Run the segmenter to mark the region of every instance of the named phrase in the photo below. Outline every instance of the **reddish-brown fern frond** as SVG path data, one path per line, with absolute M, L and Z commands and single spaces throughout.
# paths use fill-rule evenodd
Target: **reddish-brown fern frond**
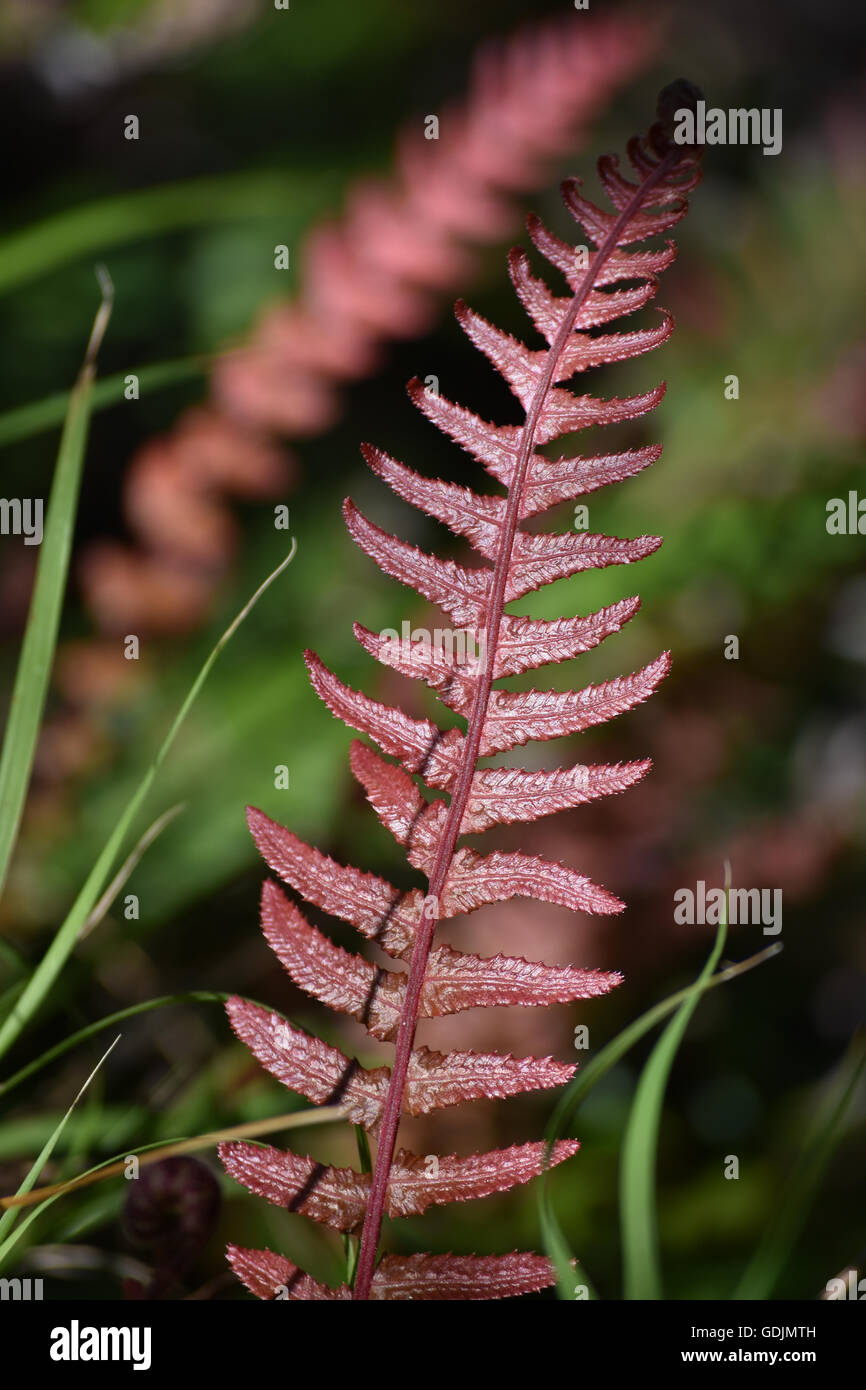
M 131 460 L 124 492 L 124 509 L 136 548 L 103 542 L 86 549 L 79 570 L 86 601 L 101 632 L 182 633 L 200 622 L 232 555 L 237 532 L 229 503 L 232 497 L 277 497 L 291 478 L 292 465 L 270 442 L 273 435 L 291 438 L 321 433 L 337 419 L 342 384 L 373 373 L 389 340 L 418 336 L 435 321 L 440 295 L 466 284 L 476 262 L 474 247 L 502 239 L 517 217 L 512 195 L 536 188 L 549 177 L 550 162 L 580 146 L 588 125 L 616 89 L 652 60 L 659 27 L 635 12 L 611 18 L 570 15 L 523 28 L 504 40 L 483 44 L 475 56 L 467 94 L 442 113 L 442 140 L 425 140 L 416 121 L 399 136 L 395 171 L 388 179 L 365 176 L 351 186 L 344 215 L 313 226 L 300 252 L 303 274 L 298 298 L 266 308 L 247 343 L 214 361 L 210 406 L 190 412 L 168 436 L 146 443 Z
M 558 503 L 637 472 L 659 456 L 652 447 L 596 458 L 548 459 L 538 448 L 575 429 L 635 418 L 660 401 L 664 387 L 620 401 L 575 394 L 562 383 L 592 365 L 636 356 L 664 342 L 673 329 L 669 315 L 651 330 L 593 336 L 589 331 L 646 305 L 675 248 L 635 252 L 631 247 L 679 222 L 700 172 L 694 152 L 674 145 L 664 118 L 628 150 L 637 181 L 625 180 L 612 156 L 598 165 L 613 211 L 602 210 L 581 196 L 576 179 L 564 185 L 565 200 L 592 246 L 582 256 L 531 218 L 531 238 L 568 282 L 569 294 L 558 296 L 533 275 L 521 251 L 510 257 L 514 287 L 548 346 L 533 351 L 459 304 L 459 323 L 508 382 L 526 414 L 523 426 L 496 426 L 412 382 L 409 393 L 429 418 L 470 452 L 507 491 L 491 496 L 416 474 L 377 449 L 364 449 L 369 466 L 397 492 L 468 540 L 482 559 L 476 568 L 440 559 L 383 532 L 347 501 L 344 514 L 352 537 L 385 571 L 441 607 L 473 640 L 466 661 L 454 643 L 441 650 L 356 627 L 359 642 L 385 665 L 426 681 L 467 724 L 447 731 L 346 687 L 312 652 L 306 657 L 315 689 L 336 716 L 375 740 L 385 757 L 358 741 L 351 746 L 351 766 L 375 811 L 429 885 L 403 893 L 383 880 L 331 860 L 253 809 L 250 828 L 266 861 L 301 897 L 348 922 L 393 958 L 409 961 L 408 973 L 383 969 L 330 943 L 273 883 L 265 888 L 262 919 L 268 940 L 294 981 L 314 997 L 363 1022 L 373 1037 L 395 1040 L 394 1064 L 367 1069 L 261 1007 L 236 998 L 227 1006 L 234 1030 L 269 1071 L 314 1103 L 340 1101 L 348 1118 L 377 1136 L 373 1175 L 325 1167 L 299 1155 L 233 1143 L 221 1149 L 227 1169 L 254 1191 L 346 1233 L 362 1228 L 355 1288 L 328 1289 L 269 1251 L 230 1250 L 231 1263 L 248 1287 L 261 1297 L 320 1298 L 499 1298 L 536 1290 L 553 1281 L 549 1264 L 535 1255 L 385 1257 L 376 1264 L 382 1218 L 505 1190 L 539 1172 L 544 1160 L 539 1144 L 433 1163 L 394 1148 L 399 1120 L 481 1097 L 494 1098 L 561 1085 L 575 1069 L 554 1059 L 465 1052 L 438 1053 L 413 1044 L 418 1019 L 489 1004 L 566 1002 L 603 993 L 619 982 L 618 975 L 498 956 L 487 961 L 432 942 L 438 921 L 519 895 L 591 913 L 619 913 L 622 901 L 569 866 L 513 852 L 483 855 L 458 843 L 462 835 L 541 816 L 626 789 L 646 774 L 649 762 L 531 771 L 509 767 L 478 768 L 479 759 L 540 739 L 562 737 L 607 720 L 648 698 L 669 667 L 666 653 L 638 672 L 577 691 L 503 691 L 493 681 L 571 657 L 596 645 L 632 617 L 639 601 L 629 599 L 586 617 L 543 622 L 506 613 L 506 604 L 554 580 L 588 569 L 641 559 L 657 548 L 659 539 L 526 532 L 520 522 Z M 690 96 L 680 84 L 662 100 L 661 115 Z M 553 1152 L 553 1162 L 570 1157 L 576 1145 L 565 1141 Z M 415 778 L 443 794 L 428 801 Z

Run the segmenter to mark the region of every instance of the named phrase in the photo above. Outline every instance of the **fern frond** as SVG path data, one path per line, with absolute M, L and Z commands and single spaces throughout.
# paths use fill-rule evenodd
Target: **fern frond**
M 421 335 L 435 320 L 440 295 L 466 283 L 476 261 L 475 246 L 500 241 L 517 220 L 513 194 L 536 188 L 548 178 L 549 162 L 578 148 L 589 124 L 614 91 L 653 59 L 660 29 L 635 12 L 608 17 L 566 16 L 521 28 L 504 40 L 483 44 L 475 55 L 468 90 L 442 117 L 447 139 L 427 141 L 414 121 L 399 135 L 395 169 L 388 178 L 361 177 L 350 186 L 344 214 L 312 226 L 299 253 L 304 272 L 298 298 L 266 308 L 246 343 L 214 361 L 210 406 L 188 412 L 168 436 L 147 442 L 130 461 L 124 492 L 124 511 L 136 548 L 102 541 L 85 549 L 80 570 L 86 601 L 102 633 L 181 633 L 200 623 L 235 547 L 236 532 L 230 499 L 279 497 L 292 477 L 295 464 L 272 445 L 272 436 L 299 438 L 329 429 L 339 414 L 341 386 L 376 370 L 387 342 Z
M 349 1118 L 378 1136 L 373 1175 L 318 1165 L 313 1159 L 248 1145 L 223 1145 L 226 1169 L 254 1191 L 347 1233 L 362 1228 L 355 1288 L 327 1289 L 269 1251 L 230 1251 L 238 1276 L 260 1297 L 319 1298 L 499 1298 L 536 1290 L 553 1281 L 550 1266 L 536 1255 L 377 1257 L 382 1216 L 417 1213 L 433 1203 L 476 1198 L 530 1179 L 543 1161 L 538 1144 L 463 1158 L 421 1159 L 394 1149 L 399 1120 L 478 1098 L 499 1098 L 562 1084 L 575 1068 L 554 1059 L 455 1051 L 445 1054 L 414 1045 L 417 1021 L 477 1006 L 566 1002 L 602 994 L 619 983 L 619 975 L 499 956 L 486 960 L 432 942 L 437 922 L 519 895 L 594 914 L 619 913 L 625 904 L 573 867 L 516 852 L 481 854 L 458 841 L 496 825 L 525 822 L 626 790 L 647 775 L 650 761 L 542 770 L 478 766 L 479 759 L 587 729 L 635 707 L 652 693 L 670 666 L 667 652 L 632 674 L 576 690 L 501 690 L 495 680 L 573 658 L 629 622 L 640 602 L 634 597 L 588 615 L 543 622 L 505 612 L 506 604 L 564 576 L 647 557 L 660 545 L 658 538 L 524 531 L 520 523 L 565 500 L 633 475 L 659 457 L 654 447 L 591 458 L 548 459 L 540 449 L 567 432 L 636 418 L 660 402 L 664 385 L 626 400 L 577 395 L 564 382 L 596 365 L 634 357 L 662 344 L 673 329 L 667 313 L 654 328 L 625 333 L 588 333 L 646 305 L 675 252 L 630 249 L 681 220 L 700 174 L 695 152 L 674 145 L 663 120 L 644 139 L 630 142 L 629 157 L 637 181 L 626 178 L 611 155 L 598 165 L 613 211 L 586 201 L 575 179 L 563 186 L 565 202 L 594 248 L 584 260 L 532 218 L 529 230 L 538 248 L 566 278 L 570 294 L 557 295 L 532 275 L 522 252 L 510 257 L 513 283 L 546 347 L 532 350 L 458 303 L 458 322 L 513 390 L 526 415 L 523 425 L 496 426 L 412 382 L 408 392 L 426 416 L 478 460 L 507 492 L 493 496 L 417 474 L 379 449 L 364 446 L 365 461 L 395 492 L 469 541 L 480 562 L 470 566 L 429 554 L 377 527 L 347 501 L 343 511 L 351 537 L 386 572 L 436 604 L 472 637 L 478 653 L 466 657 L 354 627 L 359 643 L 384 666 L 427 683 L 466 726 L 445 729 L 346 687 L 312 652 L 306 656 L 313 686 L 334 715 L 378 744 L 352 743 L 350 766 L 381 822 L 428 884 L 405 893 L 373 875 L 337 864 L 255 810 L 249 812 L 251 830 L 268 864 L 300 897 L 349 923 L 410 970 L 389 970 L 332 944 L 273 883 L 264 888 L 262 914 L 265 935 L 291 977 L 307 994 L 360 1021 L 374 1038 L 395 1041 L 394 1066 L 368 1069 L 260 1007 L 235 998 L 227 1005 L 234 1030 L 270 1072 L 315 1103 L 341 1101 Z M 557 1163 L 571 1156 L 576 1145 L 566 1142 L 553 1155 Z

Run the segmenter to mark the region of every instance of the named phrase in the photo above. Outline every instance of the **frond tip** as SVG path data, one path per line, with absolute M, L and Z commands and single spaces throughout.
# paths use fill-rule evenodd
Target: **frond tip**
M 415 1047 L 416 1022 L 476 1007 L 566 1003 L 603 994 L 621 982 L 619 974 L 499 955 L 484 960 L 433 940 L 439 922 L 518 895 L 592 914 L 618 914 L 625 904 L 572 866 L 513 851 L 482 854 L 461 841 L 498 825 L 527 822 L 625 791 L 648 774 L 650 761 L 548 768 L 480 767 L 478 762 L 533 742 L 571 736 L 631 710 L 651 695 L 670 668 L 666 651 L 639 671 L 578 689 L 501 690 L 497 680 L 572 659 L 621 629 L 640 605 L 634 596 L 587 615 L 543 621 L 505 611 L 511 601 L 584 570 L 634 562 L 654 553 L 659 538 L 525 531 L 522 523 L 564 502 L 634 475 L 657 460 L 660 450 L 651 445 L 602 456 L 547 458 L 541 448 L 564 434 L 639 417 L 661 401 L 664 384 L 625 400 L 573 393 L 567 382 L 580 372 L 652 351 L 668 340 L 674 321 L 663 311 L 654 326 L 618 333 L 597 331 L 648 304 L 676 248 L 636 249 L 680 220 L 699 177 L 698 152 L 672 144 L 670 93 L 664 93 L 651 135 L 627 148 L 634 178 L 624 177 L 614 156 L 601 159 L 598 172 L 613 207 L 603 210 L 585 198 L 576 179 L 563 185 L 564 200 L 593 250 L 581 256 L 532 217 L 528 228 L 536 247 L 568 284 L 562 295 L 534 275 L 524 252 L 511 253 L 513 286 L 545 346 L 531 349 L 459 302 L 456 317 L 467 336 L 508 383 L 526 415 L 523 425 L 497 426 L 413 382 L 408 392 L 424 415 L 472 455 L 506 492 L 489 494 L 419 475 L 377 447 L 362 448 L 369 467 L 392 490 L 467 541 L 478 561 L 470 566 L 427 553 L 378 527 L 347 500 L 343 515 L 352 538 L 383 571 L 439 606 L 472 639 L 470 653 L 375 633 L 356 623 L 356 639 L 382 666 L 427 683 L 464 726 L 442 728 L 345 686 L 314 653 L 306 653 L 312 685 L 334 715 L 377 744 L 352 743 L 350 765 L 377 816 L 428 884 L 407 891 L 325 856 L 255 809 L 248 810 L 250 829 L 267 863 L 304 901 L 348 923 L 396 964 L 394 969 L 333 943 L 274 882 L 264 885 L 261 917 L 266 938 L 293 981 L 312 998 L 359 1021 L 373 1038 L 395 1042 L 394 1065 L 369 1068 L 262 1007 L 236 997 L 227 1004 L 231 1025 L 263 1066 L 290 1088 L 317 1104 L 340 1101 L 349 1119 L 377 1137 L 372 1175 L 258 1144 L 224 1144 L 219 1152 L 228 1172 L 257 1195 L 345 1233 L 361 1232 L 354 1287 L 319 1284 L 279 1254 L 229 1247 L 229 1258 L 239 1278 L 260 1299 L 492 1299 L 539 1291 L 555 1278 L 548 1260 L 533 1254 L 377 1256 L 382 1218 L 415 1215 L 436 1204 L 480 1198 L 507 1190 L 575 1154 L 576 1141 L 562 1141 L 548 1155 L 539 1142 L 467 1157 L 395 1153 L 398 1121 L 468 1101 L 501 1098 L 563 1084 L 576 1068 L 556 1059 Z

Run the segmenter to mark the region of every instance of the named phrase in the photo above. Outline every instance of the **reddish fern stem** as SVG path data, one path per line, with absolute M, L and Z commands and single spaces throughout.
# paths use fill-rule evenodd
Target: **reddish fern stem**
M 579 313 L 598 277 L 588 271 L 549 351 L 547 365 L 526 415 L 518 458 L 509 486 L 508 505 L 485 620 L 487 658 L 478 680 L 468 721 L 463 759 L 429 880 L 429 896 L 438 900 L 450 867 L 471 788 L 493 680 L 492 673 L 523 486 L 539 417 L 561 356 Z M 384 1106 L 373 1177 L 363 1225 L 353 1300 L 369 1299 L 410 1058 L 414 1042 L 420 998 L 432 941 L 439 918 L 425 908 L 418 926 L 400 1024 L 396 1040 L 394 1065 Z M 617 248 L 618 239 L 649 193 L 680 161 L 681 151 L 672 147 L 652 172 L 644 179 L 609 231 L 592 262 L 591 270 L 596 272 Z

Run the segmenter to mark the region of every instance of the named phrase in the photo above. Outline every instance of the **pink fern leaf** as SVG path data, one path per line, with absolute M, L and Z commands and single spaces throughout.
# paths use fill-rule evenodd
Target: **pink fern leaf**
M 645 777 L 650 761 L 550 768 L 480 767 L 478 761 L 532 742 L 571 736 L 631 710 L 648 698 L 669 670 L 668 652 L 629 675 L 571 690 L 502 690 L 494 681 L 572 658 L 620 630 L 638 609 L 633 597 L 588 615 L 543 621 L 506 612 L 506 605 L 550 582 L 594 568 L 637 561 L 657 549 L 659 538 L 524 531 L 520 523 L 562 502 L 637 474 L 659 456 L 653 445 L 600 456 L 547 459 L 541 447 L 575 430 L 635 419 L 659 404 L 665 385 L 622 400 L 575 394 L 566 383 L 577 373 L 659 348 L 673 331 L 669 314 L 650 327 L 622 333 L 591 332 L 647 306 L 675 250 L 636 247 L 679 221 L 700 175 L 696 152 L 673 145 L 667 124 L 673 104 L 696 99 L 680 84 L 661 98 L 659 119 L 647 139 L 628 144 L 634 181 L 610 157 L 599 168 L 613 211 L 589 203 L 573 179 L 563 186 L 564 201 L 595 250 L 579 255 L 533 217 L 529 231 L 539 250 L 565 278 L 570 293 L 557 293 L 533 275 L 522 251 L 509 258 L 513 285 L 547 348 L 530 348 L 462 304 L 456 310 L 462 328 L 511 387 L 526 416 L 521 425 L 495 425 L 413 381 L 409 395 L 427 418 L 475 458 L 507 492 L 503 497 L 420 476 L 380 449 L 364 446 L 366 462 L 396 493 L 470 543 L 482 560 L 476 568 L 431 555 L 383 530 L 347 502 L 343 513 L 351 536 L 382 570 L 442 608 L 479 650 L 440 648 L 355 626 L 357 640 L 380 664 L 427 683 L 466 726 L 446 729 L 345 686 L 312 652 L 306 655 L 313 687 L 334 715 L 379 745 L 353 742 L 350 763 L 379 819 L 428 883 L 405 891 L 328 858 L 258 812 L 250 811 L 250 826 L 268 863 L 301 897 L 348 922 L 409 968 L 390 970 L 331 943 L 274 884 L 262 895 L 265 935 L 294 981 L 312 997 L 361 1021 L 373 1037 L 394 1041 L 393 1066 L 368 1068 L 261 1007 L 234 998 L 227 1007 L 235 1030 L 267 1070 L 315 1103 L 339 1100 L 348 1118 L 377 1135 L 373 1174 L 363 1174 L 253 1145 L 225 1145 L 225 1166 L 254 1191 L 347 1233 L 361 1228 L 354 1287 L 326 1288 L 271 1251 L 229 1250 L 236 1273 L 257 1296 L 314 1299 L 485 1299 L 513 1296 L 547 1287 L 554 1277 L 548 1260 L 534 1256 L 378 1255 L 382 1216 L 416 1214 L 433 1203 L 479 1198 L 528 1180 L 545 1165 L 538 1143 L 466 1158 L 417 1157 L 395 1149 L 399 1121 L 468 1101 L 502 1098 L 561 1085 L 574 1073 L 573 1063 L 542 1057 L 415 1047 L 417 1021 L 478 1006 L 550 1004 L 601 995 L 620 983 L 618 974 L 501 956 L 483 960 L 433 940 L 438 922 L 519 896 L 593 914 L 616 914 L 625 907 L 617 896 L 570 865 L 516 852 L 477 853 L 460 839 L 620 793 Z M 463 211 L 470 222 L 487 211 L 468 192 Z M 557 1162 L 575 1150 L 569 1142 L 548 1157 Z
M 470 798 L 461 827 L 461 834 L 482 832 L 494 825 L 535 820 L 543 816 L 623 791 L 643 778 L 651 766 L 649 760 L 629 764 L 582 766 L 546 771 L 527 771 L 516 768 L 483 768 L 474 774 Z
M 441 890 L 440 906 L 444 915 L 470 912 L 481 906 L 518 897 L 533 898 L 556 905 L 595 914 L 621 913 L 625 905 L 617 897 L 568 866 L 536 856 L 497 852 L 484 857 L 465 847 L 454 854 Z
M 556 1280 L 551 1264 L 545 1257 L 517 1252 L 499 1256 L 467 1256 L 418 1254 L 406 1256 L 385 1255 L 374 1273 L 371 1288 L 371 1298 L 450 1301 L 467 1299 L 488 1300 L 515 1297 L 549 1287 Z
M 390 1072 L 384 1067 L 367 1070 L 335 1048 L 289 1024 L 278 1014 L 234 996 L 226 1005 L 230 1021 L 236 1034 L 265 1068 L 286 1086 L 318 1104 L 340 1104 L 351 1122 L 372 1130 L 379 1125 Z
M 493 667 L 493 679 L 519 674 L 538 667 L 540 654 L 545 664 L 557 663 L 571 659 L 598 646 L 605 638 L 619 631 L 636 614 L 641 601 L 633 596 L 585 617 L 561 618 L 550 621 L 535 620 L 529 617 L 505 615 Z
M 663 653 L 659 658 L 635 673 L 577 691 L 534 690 L 515 692 L 501 690 L 493 692 L 481 738 L 480 755 L 487 756 L 512 749 L 533 740 L 546 740 L 580 732 L 633 708 L 651 695 L 670 668 L 670 653 Z
M 547 1146 L 539 1141 L 467 1157 L 416 1155 L 400 1149 L 395 1158 L 388 1189 L 387 1212 L 393 1218 L 421 1214 L 431 1206 L 482 1198 L 530 1181 L 548 1167 L 555 1166 L 572 1156 L 580 1146 L 576 1140 L 560 1140 L 547 1155 Z M 247 1188 L 277 1206 L 284 1207 L 344 1233 L 355 1232 L 362 1223 L 371 1180 L 369 1175 L 350 1168 L 327 1167 L 310 1158 L 269 1146 L 236 1142 L 221 1144 L 219 1152 L 228 1173 Z
M 262 897 L 262 924 L 267 941 L 296 985 L 318 1001 L 361 1022 L 372 1036 L 387 1041 L 399 1025 L 408 979 L 407 974 L 378 967 L 359 955 L 343 950 L 307 921 L 300 911 L 273 882 L 265 882 Z M 419 1006 L 419 1017 L 437 1017 L 484 1005 L 539 1005 L 595 997 L 621 982 L 618 973 L 549 965 L 501 955 L 489 958 L 458 952 L 443 944 L 431 951 Z
M 376 941 L 391 954 L 399 957 L 411 948 L 423 906 L 424 895 L 418 890 L 401 891 L 376 875 L 343 865 L 300 841 L 297 837 L 253 808 L 248 809 L 248 819 L 256 844 L 269 866 L 308 901 L 357 928 L 365 936 Z
M 375 1300 L 411 1300 L 500 1299 L 538 1291 L 551 1285 L 556 1279 L 550 1262 L 543 1257 L 516 1252 L 502 1256 L 474 1256 L 434 1255 L 384 1256 L 372 1276 L 370 1297 Z M 237 1275 L 252 1293 L 261 1299 L 315 1300 L 347 1300 L 352 1298 L 352 1291 L 344 1284 L 334 1289 L 311 1278 L 286 1259 L 271 1252 L 228 1246 L 228 1257 Z

